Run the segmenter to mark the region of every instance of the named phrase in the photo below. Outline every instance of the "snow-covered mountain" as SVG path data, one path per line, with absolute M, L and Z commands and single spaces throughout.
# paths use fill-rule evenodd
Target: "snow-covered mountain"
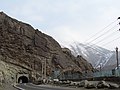
M 116 64 L 116 60 L 115 51 L 111 51 L 104 48 L 100 47 L 96 45 L 91 45 L 87 44 L 86 46 L 86 44 L 78 43 L 73 43 L 75 44 L 71 44 L 70 47 L 71 50 L 74 56 L 75 54 L 75 56 L 79 55 L 83 56 L 87 61 L 88 59 L 88 63 L 89 61 L 93 66 L 93 67 L 97 68 L 102 67 L 114 65 Z

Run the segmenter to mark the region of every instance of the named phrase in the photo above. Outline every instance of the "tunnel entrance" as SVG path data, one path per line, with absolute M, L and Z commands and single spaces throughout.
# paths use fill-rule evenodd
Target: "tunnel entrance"
M 25 76 L 20 76 L 18 79 L 18 83 L 28 83 L 28 78 Z

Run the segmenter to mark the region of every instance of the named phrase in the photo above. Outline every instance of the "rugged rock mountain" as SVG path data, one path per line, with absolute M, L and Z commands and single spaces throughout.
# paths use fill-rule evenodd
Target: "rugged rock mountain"
M 92 65 L 89 63 L 83 58 L 78 56 L 79 57 L 74 57 L 71 53 L 69 49 L 64 48 L 62 49 L 58 42 L 50 36 L 47 35 L 41 32 L 37 29 L 35 29 L 30 25 L 17 20 L 10 17 L 5 14 L 6 13 L 0 12 L 0 73 L 1 71 L 0 76 L 1 77 L 6 80 L 9 81 L 13 82 L 16 81 L 16 74 L 19 73 L 26 72 L 24 73 L 31 72 L 32 75 L 30 76 L 37 78 L 41 76 L 42 72 L 42 65 L 46 63 L 47 76 L 50 76 L 52 72 L 55 68 L 59 68 L 61 71 L 66 70 L 70 67 L 73 68 L 70 70 L 81 72 L 85 70 L 92 71 L 93 69 Z M 34 75 L 33 72 L 36 72 L 37 75 Z

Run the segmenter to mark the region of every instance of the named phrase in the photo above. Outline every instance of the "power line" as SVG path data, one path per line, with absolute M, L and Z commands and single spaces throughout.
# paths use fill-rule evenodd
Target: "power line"
M 105 28 L 107 28 L 111 25 L 117 21 L 118 20 L 116 20 L 112 22 L 102 29 L 93 35 L 87 40 L 85 42 L 89 41 L 89 40 L 99 34 L 105 30 L 107 29 Z
M 85 46 L 86 49 L 91 48 L 97 51 L 98 52 L 105 55 L 106 53 L 102 51 L 100 51 L 93 47 L 91 47 L 90 43 L 98 39 L 98 38 L 100 38 L 103 36 L 107 33 L 116 28 L 116 25 L 113 26 L 114 26 L 106 31 L 105 31 L 110 25 L 114 24 L 117 20 L 114 21 L 101 30 L 93 35 L 92 37 L 89 38 L 89 40 L 86 40 L 86 42 L 89 41 L 88 45 L 87 46 Z M 111 35 L 113 36 L 112 34 L 115 33 L 116 31 L 110 34 L 103 38 L 102 40 L 99 40 L 99 42 L 97 42 L 98 43 L 102 42 L 103 40 L 104 39 Z M 120 38 L 120 37 L 116 38 L 115 40 Z M 91 38 L 93 38 L 91 41 L 89 41 Z M 93 38 L 93 37 L 97 36 L 96 38 Z M 112 42 L 112 41 L 114 41 L 114 40 L 111 41 L 109 42 L 108 43 Z M 96 35 L 100 34 L 99 36 Z M 107 44 L 106 42 L 105 44 Z M 119 19 L 119 18 L 118 19 Z M 104 32 L 103 31 L 104 31 Z M 101 32 L 102 32 L 102 33 Z M 100 33 L 101 33 L 101 34 Z
M 113 32 L 109 34 L 105 37 L 93 44 L 97 44 L 102 42 L 106 40 L 107 37 L 110 37 L 115 35 L 116 31 Z
M 113 42 L 118 39 L 120 39 L 120 36 L 118 37 L 117 38 L 106 43 L 101 46 L 105 46 L 108 45 L 108 44 Z
M 99 38 L 100 38 L 106 34 L 106 33 L 110 32 L 110 31 L 115 29 L 116 27 L 116 25 L 113 26 L 113 27 L 108 30 L 107 31 L 96 38 L 95 37 L 94 42 L 96 40 Z M 108 35 L 105 37 L 101 40 L 95 43 L 96 44 L 102 42 L 103 39 L 105 40 L 106 37 L 107 39 L 107 37 L 116 32 L 117 31 L 114 32 L 109 35 Z M 92 40 L 92 41 L 86 44 L 89 44 L 85 47 L 90 46 L 91 46 L 90 43 L 94 41 Z M 112 36 L 113 36 L 114 35 L 112 35 Z
M 113 34 L 117 32 L 116 31 L 114 32 L 109 35 L 105 37 L 99 41 L 93 44 L 97 44 L 102 42 L 106 40 L 106 38 L 112 35 L 112 36 L 116 34 Z
M 90 47 L 93 46 L 88 44 L 86 47 L 87 49 L 90 48 L 91 48 L 100 53 L 104 55 L 107 54 L 101 51 L 96 49 L 97 48 Z M 103 42 L 101 41 L 106 40 L 104 39 L 111 35 L 114 36 L 112 34 L 117 32 L 115 31 L 114 31 L 114 32 L 108 35 L 101 40 L 96 43 L 98 43 Z M 109 31 L 114 28 L 116 27 L 112 27 L 112 28 L 108 30 Z M 101 36 L 105 34 L 106 33 L 102 34 Z M 120 38 L 120 37 L 118 38 L 115 39 L 115 40 Z M 113 41 L 112 39 L 111 43 Z M 106 32 L 107 32 L 108 31 L 106 31 Z
M 109 29 L 105 32 L 100 35 L 88 43 L 91 43 L 99 38 L 103 36 L 107 33 L 111 31 L 112 29 L 116 27 L 116 24 L 115 26 Z

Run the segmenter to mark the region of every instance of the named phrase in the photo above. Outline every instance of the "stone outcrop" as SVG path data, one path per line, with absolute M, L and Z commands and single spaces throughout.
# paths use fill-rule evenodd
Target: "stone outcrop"
M 104 81 L 100 81 L 99 83 L 98 81 L 97 88 L 109 88 L 111 86 L 109 84 Z
M 0 61 L 2 61 L 10 65 L 10 66 L 12 65 L 25 69 L 32 72 L 32 71 L 36 71 L 37 77 L 41 76 L 42 72 L 42 65 L 46 60 L 46 64 L 47 76 L 50 76 L 52 72 L 55 68 L 59 68 L 61 71 L 66 70 L 67 70 L 68 67 L 72 67 L 74 70 L 72 71 L 78 71 L 82 73 L 82 71 L 87 70 L 92 72 L 93 68 L 84 58 L 80 57 L 74 57 L 69 50 L 70 49 L 62 49 L 58 42 L 50 36 L 47 35 L 43 33 L 37 29 L 35 29 L 30 25 L 17 20 L 10 17 L 4 13 L 2 12 L 0 12 Z M 21 70 L 17 70 L 18 71 L 14 72 L 12 73 L 15 74 Z

